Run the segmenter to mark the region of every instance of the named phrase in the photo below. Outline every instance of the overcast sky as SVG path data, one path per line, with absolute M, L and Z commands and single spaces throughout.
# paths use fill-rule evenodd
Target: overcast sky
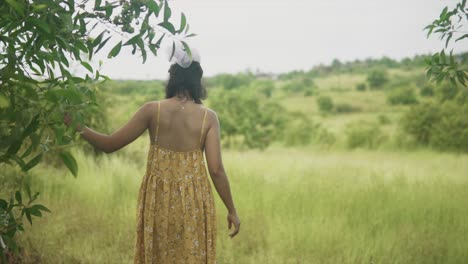
M 235 73 L 250 69 L 265 72 L 279 73 L 294 70 L 307 70 L 320 63 L 328 64 L 335 58 L 345 61 L 386 56 L 396 59 L 440 50 L 444 45 L 435 34 L 428 40 L 423 28 L 437 18 L 444 6 L 452 7 L 459 1 L 439 0 L 307 0 L 285 0 L 281 1 L 263 0 L 173 0 L 169 2 L 173 10 L 174 23 L 178 28 L 180 11 L 187 15 L 190 31 L 199 35 L 190 39 L 189 44 L 198 49 L 200 53 L 202 66 L 207 77 L 219 73 Z M 144 65 L 138 56 L 131 55 L 131 48 L 123 49 L 118 57 L 111 60 L 104 60 L 102 72 L 115 79 L 167 79 L 167 70 L 170 65 L 164 52 L 158 58 L 150 56 Z M 455 51 L 468 51 L 468 46 L 454 45 Z

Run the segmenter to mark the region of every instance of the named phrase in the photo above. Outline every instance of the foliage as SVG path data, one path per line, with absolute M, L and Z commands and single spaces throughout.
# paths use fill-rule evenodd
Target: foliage
M 468 33 L 466 31 L 468 23 L 468 8 L 466 8 L 466 0 L 462 0 L 457 3 L 456 7 L 451 10 L 446 7 L 443 9 L 438 19 L 434 20 L 431 24 L 425 27 L 428 32 L 427 37 L 434 33 L 440 33 L 440 39 L 445 41 L 445 48 L 434 54 L 431 58 L 426 60 L 427 67 L 426 69 L 426 73 L 428 77 L 439 82 L 446 80 L 450 81 L 455 86 L 457 82 L 465 86 L 468 78 L 466 65 L 456 60 L 453 54 L 453 50 L 448 54 L 446 54 L 446 50 L 451 40 L 455 38 L 454 42 L 462 41 L 468 37 Z
M 18 165 L 23 172 L 28 172 L 49 154 L 56 155 L 75 177 L 79 171 L 75 159 L 67 150 L 76 137 L 73 129 L 79 121 L 92 124 L 92 116 L 98 107 L 96 86 L 102 81 L 109 79 L 100 73 L 100 69 L 91 64 L 95 55 L 113 42 L 108 58 L 116 57 L 124 46 L 132 47 L 133 55 L 138 50 L 144 63 L 147 58 L 147 49 L 155 56 L 165 36 L 183 35 L 188 37 L 188 25 L 184 13 L 180 19 L 180 27 L 176 29 L 172 23 L 171 10 L 167 1 L 149 0 L 145 1 L 123 0 L 118 3 L 103 2 L 95 0 L 91 5 L 73 0 L 12 1 L 0 1 L 0 86 L 0 164 Z M 63 112 L 70 112 L 74 121 L 70 128 L 63 126 Z M 73 74 L 71 70 L 77 63 L 81 69 L 85 71 L 84 75 Z M 156 30 L 165 32 L 157 35 Z M 182 41 L 185 47 L 190 51 L 186 43 Z
M 420 95 L 425 97 L 429 97 L 434 96 L 434 89 L 433 85 L 429 84 L 425 84 L 420 90 Z
M 366 83 L 360 83 L 356 85 L 356 90 L 359 91 L 365 91 L 367 88 Z
M 214 109 L 216 109 L 224 135 L 227 139 L 228 147 L 238 143 L 249 148 L 265 149 L 269 145 L 276 139 L 282 137 L 281 132 L 285 126 L 287 119 L 287 111 L 279 104 L 273 100 L 261 99 L 247 87 L 238 89 L 226 90 L 218 91 L 210 97 L 210 106 Z
M 371 149 L 377 148 L 386 138 L 386 137 L 381 130 L 379 125 L 373 122 L 363 121 L 354 121 L 356 122 L 349 123 L 346 127 L 345 132 L 347 139 L 347 145 L 350 149 L 354 149 L 360 147 Z
M 437 85 L 437 90 L 436 88 L 435 94 L 436 98 L 441 102 L 443 102 L 449 100 L 453 100 L 457 95 L 460 92 L 461 88 L 455 84 L 454 84 L 450 82 L 446 81 Z
M 312 78 L 308 76 L 303 76 L 290 80 L 286 81 L 282 86 L 281 88 L 287 93 L 285 94 L 294 95 L 299 95 L 310 96 L 315 94 L 316 85 L 315 84 Z
M 329 96 L 319 96 L 317 99 L 318 107 L 319 105 L 319 110 L 324 113 L 328 113 L 332 111 L 334 107 L 333 101 L 331 97 Z
M 312 139 L 312 135 L 314 135 L 319 127 L 319 125 L 311 120 L 310 118 L 303 113 L 299 112 L 290 113 L 290 119 L 287 124 L 287 128 L 284 134 L 284 143 L 288 146 L 302 146 L 306 145 L 310 143 Z
M 369 88 L 374 89 L 381 89 L 389 80 L 388 74 L 386 70 L 379 68 L 375 69 L 374 69 L 368 74 L 367 79 L 367 81 L 369 85 Z
M 387 115 L 383 114 L 379 114 L 377 118 L 378 122 L 383 125 L 390 124 L 391 122 L 391 121 Z
M 337 103 L 336 105 L 335 103 L 334 109 L 336 113 L 351 113 L 360 112 L 361 110 L 361 108 L 357 106 L 347 103 Z
M 1 263 L 7 263 L 12 256 L 8 253 L 11 252 L 18 254 L 20 249 L 14 238 L 16 233 L 19 231 L 24 231 L 23 222 L 23 217 L 25 217 L 31 226 L 33 217 L 42 217 L 42 212 L 51 212 L 48 208 L 41 204 L 34 203 L 39 196 L 39 192 L 32 193 L 29 183 L 25 183 L 25 193 L 19 190 L 18 190 L 13 194 L 12 193 L 9 200 L 0 199 L 0 249 L 0 257 Z M 8 251 L 4 249 L 9 249 Z
M 437 123 L 434 124 L 431 133 L 430 144 L 436 148 L 441 150 L 454 151 L 459 151 L 468 152 L 468 104 L 459 104 L 453 101 L 447 101 L 440 106 L 440 118 Z
M 387 93 L 387 101 L 389 104 L 396 105 L 398 104 L 407 105 L 419 103 L 416 97 L 415 88 L 411 86 L 403 86 L 405 87 L 400 87 L 392 90 Z
M 427 102 L 420 105 L 414 106 L 402 116 L 402 128 L 416 140 L 416 142 L 422 145 L 429 145 L 441 150 L 468 151 L 468 104 L 460 104 L 452 100 L 443 103 L 433 102 Z
M 252 72 L 248 72 L 246 73 L 239 73 L 235 75 L 229 74 L 220 74 L 210 79 L 208 83 L 208 87 L 216 87 L 218 86 L 223 88 L 229 90 L 242 87 L 244 86 L 248 86 L 254 79 L 255 81 L 255 76 Z

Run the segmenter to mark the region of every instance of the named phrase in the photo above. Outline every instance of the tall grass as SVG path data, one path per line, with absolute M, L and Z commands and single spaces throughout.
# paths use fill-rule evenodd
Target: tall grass
M 468 208 L 466 204 L 468 197 L 468 156 L 430 152 L 330 151 L 310 149 L 289 149 L 274 146 L 266 151 L 226 152 L 223 157 L 241 222 L 241 231 L 233 240 L 228 237 L 226 210 L 216 194 L 218 230 L 217 253 L 219 263 L 452 263 L 468 263 Z M 136 195 L 145 167 L 131 161 L 127 155 L 112 154 L 95 159 L 75 150 L 81 173 L 76 180 L 63 170 L 40 167 L 36 170 L 33 185 L 41 191 L 41 201 L 54 212 L 35 222 L 20 238 L 26 249 L 25 263 L 131 263 L 133 258 Z M 146 159 L 145 153 L 140 151 L 135 158 Z

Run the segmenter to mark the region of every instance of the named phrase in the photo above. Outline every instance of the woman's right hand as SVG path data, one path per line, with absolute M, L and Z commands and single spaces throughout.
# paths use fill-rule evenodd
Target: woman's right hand
M 228 225 L 228 229 L 231 229 L 232 225 L 234 225 L 234 231 L 230 234 L 228 235 L 232 238 L 239 232 L 240 228 L 240 220 L 237 214 L 238 213 L 229 213 L 227 217 Z

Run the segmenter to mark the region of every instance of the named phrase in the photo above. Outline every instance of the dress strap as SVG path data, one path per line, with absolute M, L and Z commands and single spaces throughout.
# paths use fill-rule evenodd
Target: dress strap
M 159 124 L 160 108 L 160 102 L 158 102 L 157 120 L 156 132 L 155 133 L 154 142 L 157 143 L 158 137 L 159 128 Z
M 200 134 L 200 147 L 201 145 L 203 133 L 205 122 L 207 111 L 207 109 L 205 109 L 204 115 L 203 119 L 202 126 Z

